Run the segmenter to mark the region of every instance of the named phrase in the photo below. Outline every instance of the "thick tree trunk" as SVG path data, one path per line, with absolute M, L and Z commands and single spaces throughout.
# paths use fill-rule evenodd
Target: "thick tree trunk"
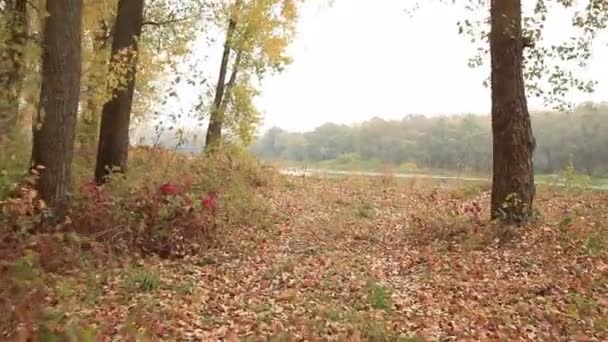
M 117 56 L 125 56 L 128 67 L 126 85 L 118 89 L 114 89 L 112 98 L 103 105 L 101 124 L 98 146 L 97 162 L 95 170 L 95 178 L 98 183 L 103 183 L 110 172 L 116 170 L 123 173 L 126 171 L 128 159 L 130 119 L 134 92 L 137 63 L 138 41 L 142 29 L 144 5 L 144 0 L 119 0 L 116 23 L 114 30 L 111 52 L 112 63 L 114 63 Z
M 40 106 L 33 128 L 32 167 L 37 169 L 39 176 L 37 187 L 40 196 L 52 210 L 54 220 L 62 220 L 65 215 L 65 210 L 68 204 L 72 178 L 72 163 L 74 144 L 76 119 L 79 103 L 81 67 L 81 36 L 82 0 L 64 0 L 60 1 L 47 1 L 46 7 L 48 12 L 44 27 Z
M 19 104 L 23 74 L 23 54 L 26 42 L 27 26 L 27 0 L 9 0 L 3 3 L 5 7 L 2 14 L 8 33 L 6 41 L 2 42 L 2 49 L 0 52 L 0 143 L 8 139 L 17 125 L 18 120 Z
M 524 42 L 522 38 L 521 15 L 521 0 L 492 0 L 491 5 L 491 34 L 490 39 L 491 53 L 493 159 L 493 180 L 491 206 L 492 218 L 501 218 L 510 223 L 519 223 L 527 220 L 532 213 L 532 208 L 535 191 L 532 158 L 535 145 L 525 94 L 522 66 Z
M 206 150 L 217 148 L 221 142 L 221 138 L 223 122 L 223 117 L 222 106 L 226 85 L 225 86 L 227 72 L 231 49 L 232 49 L 231 43 L 236 29 L 236 21 L 231 17 L 226 34 L 226 36 L 218 80 L 216 87 L 215 95 L 209 123 L 206 136 Z

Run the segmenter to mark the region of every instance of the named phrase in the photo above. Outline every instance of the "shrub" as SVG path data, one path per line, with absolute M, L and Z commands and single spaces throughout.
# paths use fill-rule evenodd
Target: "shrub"
M 562 177 L 564 186 L 566 190 L 571 190 L 574 188 L 580 188 L 587 189 L 591 184 L 591 178 L 587 175 L 582 175 L 577 172 L 572 161 L 570 161 L 562 173 Z
M 212 154 L 198 157 L 155 149 L 138 149 L 134 154 L 133 165 L 125 177 L 111 177 L 107 185 L 97 186 L 91 181 L 83 183 L 74 202 L 70 228 L 104 242 L 118 250 L 136 250 L 145 254 L 155 254 L 165 258 L 176 258 L 197 254 L 212 241 L 215 231 L 221 227 L 260 223 L 268 217 L 265 204 L 255 193 L 275 182 L 271 180 L 275 173 L 273 169 L 263 169 L 256 160 L 237 148 L 229 146 Z
M 399 167 L 399 168 L 402 172 L 409 173 L 416 173 L 421 171 L 420 167 L 415 163 L 413 162 L 403 162 Z
M 355 153 L 342 153 L 336 157 L 336 161 L 337 163 L 342 165 L 355 163 L 360 161 L 361 159 L 359 155 Z
M 49 305 L 47 298 L 53 299 L 53 293 L 64 298 L 76 298 L 69 282 L 59 283 L 55 290 L 55 275 L 71 273 L 75 268 L 97 270 L 113 261 L 122 261 L 111 256 L 139 257 L 153 254 L 165 258 L 179 258 L 199 253 L 212 243 L 218 231 L 232 227 L 267 225 L 269 221 L 268 207 L 262 195 L 273 185 L 278 174 L 273 168 L 263 167 L 243 150 L 232 146 L 210 155 L 195 156 L 151 148 L 135 148 L 131 154 L 129 169 L 125 175 L 111 175 L 107 183 L 100 186 L 90 179 L 90 168 L 74 167 L 76 185 L 73 192 L 72 207 L 64 224 L 51 227 L 44 224 L 45 206 L 32 188 L 28 179 L 20 182 L 11 180 L 10 197 L 0 200 L 0 284 L 0 331 L 7 334 L 18 333 L 36 340 L 36 337 L 62 340 L 65 336 L 92 336 L 93 332 L 83 327 L 66 325 L 65 319 L 49 321 L 47 316 Z M 161 285 L 158 275 L 145 270 L 134 269 L 125 279 L 125 288 L 137 291 L 153 291 Z M 16 331 L 17 327 L 25 327 L 26 331 Z

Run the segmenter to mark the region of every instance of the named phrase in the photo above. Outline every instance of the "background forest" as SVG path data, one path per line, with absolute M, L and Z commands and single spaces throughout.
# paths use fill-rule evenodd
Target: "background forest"
M 327 123 L 307 133 L 294 133 L 275 128 L 268 130 L 252 147 L 253 153 L 263 159 L 305 162 L 311 163 L 325 161 L 327 166 L 349 168 L 380 169 L 383 164 L 397 167 L 401 171 L 436 170 L 489 174 L 492 169 L 492 136 L 489 116 L 475 115 L 466 115 L 446 117 L 414 115 L 407 115 L 402 120 L 394 121 L 377 118 L 351 126 Z M 532 113 L 531 117 L 536 143 L 534 166 L 536 173 L 548 174 L 562 172 L 571 162 L 578 172 L 596 176 L 605 176 L 608 171 L 608 122 L 608 103 L 586 103 L 578 106 L 571 112 L 556 112 Z

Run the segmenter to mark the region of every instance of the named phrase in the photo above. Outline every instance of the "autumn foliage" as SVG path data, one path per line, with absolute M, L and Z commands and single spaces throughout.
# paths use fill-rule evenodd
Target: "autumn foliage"
M 43 301 L 32 307 L 32 296 L 44 296 L 50 289 L 40 278 L 45 274 L 66 273 L 95 265 L 102 267 L 123 260 L 145 257 L 158 257 L 166 259 L 179 259 L 197 257 L 213 246 L 218 233 L 235 224 L 254 224 L 263 216 L 247 215 L 252 210 L 263 210 L 264 203 L 256 199 L 256 191 L 261 185 L 271 183 L 256 176 L 267 178 L 272 174 L 263 175 L 256 162 L 235 150 L 228 151 L 233 157 L 227 157 L 228 152 L 218 151 L 214 156 L 196 157 L 171 153 L 158 149 L 139 149 L 133 151 L 132 168 L 126 176 L 118 175 L 100 187 L 93 179 L 82 178 L 74 194 L 74 200 L 65 222 L 57 226 L 50 226 L 44 218 L 48 209 L 31 185 L 36 179 L 27 179 L 12 190 L 12 197 L 0 202 L 1 216 L 0 255 L 4 261 L 0 270 L 3 279 L 12 279 L 9 283 L 3 284 L 0 295 L 8 307 L 2 309 L 9 315 L 0 315 L 0 326 L 3 336 L 15 334 L 36 334 L 36 329 L 18 332 L 13 330 L 17 321 L 29 327 L 35 327 L 51 304 Z M 24 281 L 19 274 L 24 266 L 30 274 Z M 176 164 L 180 165 L 179 171 L 173 170 Z M 32 283 L 30 277 L 41 280 Z
M 21 334 L 27 336 L 79 334 L 105 339 L 145 336 L 152 339 L 236 340 L 246 336 L 264 339 L 370 341 L 430 341 L 447 338 L 459 340 L 565 340 L 569 338 L 604 340 L 608 335 L 607 322 L 608 232 L 605 228 L 608 198 L 604 192 L 540 187 L 536 220 L 523 228 L 488 221 L 489 185 L 453 181 L 442 184 L 422 179 L 385 181 L 389 177 L 330 179 L 273 176 L 267 168 L 263 171 L 248 160 L 215 156 L 212 169 L 208 159 L 180 158 L 181 172 L 167 178 L 159 165 L 174 165 L 178 156 L 162 151 L 137 151 L 133 173 L 147 160 L 156 162 L 140 182 L 118 178 L 100 188 L 90 181 L 83 184 L 68 224 L 41 234 L 3 237 L 3 285 L 0 293 L 8 315 L 0 321 L 2 334 Z M 3 203 L 3 210 L 21 218 L 11 231 L 15 232 L 33 222 L 41 204 L 24 188 L 20 197 Z M 228 178 L 239 186 L 226 186 Z

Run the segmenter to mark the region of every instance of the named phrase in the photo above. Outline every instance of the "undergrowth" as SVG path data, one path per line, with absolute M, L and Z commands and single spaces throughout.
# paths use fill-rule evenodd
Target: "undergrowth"
M 608 222 L 605 193 L 540 187 L 536 197 L 539 219 L 517 228 L 489 221 L 489 187 L 459 182 L 385 178 L 285 178 L 262 166 L 238 149 L 207 156 L 181 155 L 162 150 L 141 148 L 132 151 L 130 168 L 125 177 L 114 176 L 109 183 L 99 188 L 80 174 L 68 223 L 55 227 L 44 226 L 39 219 L 45 208 L 25 182 L 11 190 L 13 197 L 2 202 L 0 257 L 0 340 L 94 341 L 106 338 L 145 340 L 235 340 L 252 334 L 266 340 L 294 340 L 411 341 L 452 339 L 563 340 L 565 336 L 583 336 L 602 341 L 608 333 L 606 298 Z
M 77 175 L 71 210 L 65 223 L 58 226 L 48 226 L 44 224 L 45 207 L 28 181 L 20 181 L 24 174 L 22 164 L 15 155 L 1 155 L 2 160 L 16 159 L 1 175 L 2 186 L 0 245 L 0 276 L 3 280 L 0 286 L 0 336 L 15 338 L 37 337 L 48 341 L 67 336 L 94 335 L 87 327 L 76 328 L 73 323 L 61 319 L 47 325 L 50 308 L 57 306 L 48 300 L 48 293 L 57 286 L 66 299 L 72 293 L 68 282 L 55 282 L 55 274 L 64 274 L 83 269 L 101 269 L 115 262 L 132 262 L 149 255 L 173 259 L 199 255 L 212 246 L 225 230 L 249 226 L 266 227 L 269 223 L 269 208 L 260 195 L 274 184 L 275 171 L 262 168 L 258 162 L 238 147 L 228 146 L 212 155 L 194 156 L 155 148 L 139 147 L 131 150 L 129 170 L 126 175 L 112 175 L 106 184 L 99 186 L 82 172 L 89 170 L 81 165 L 74 166 Z M 162 284 L 156 273 L 133 267 L 125 279 L 123 289 L 152 292 Z

